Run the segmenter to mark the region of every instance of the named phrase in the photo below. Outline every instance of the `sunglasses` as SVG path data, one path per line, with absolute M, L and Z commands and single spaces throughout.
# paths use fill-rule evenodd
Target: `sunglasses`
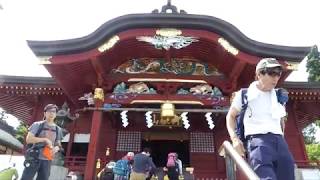
M 263 75 L 267 74 L 272 77 L 279 76 L 280 77 L 282 73 L 282 70 L 279 68 L 273 68 L 271 69 L 266 69 L 261 71 L 261 75 L 262 73 Z

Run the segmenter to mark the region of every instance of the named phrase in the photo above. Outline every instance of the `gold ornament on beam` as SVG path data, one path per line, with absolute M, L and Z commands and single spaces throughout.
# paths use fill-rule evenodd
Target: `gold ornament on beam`
M 286 69 L 294 71 L 297 71 L 299 67 L 299 63 L 295 62 L 286 61 L 285 63 L 286 63 L 285 67 L 286 65 Z
M 100 46 L 98 47 L 98 51 L 101 52 L 105 52 L 105 51 L 110 49 L 120 40 L 119 36 L 116 35 L 112 37 L 106 42 Z
M 50 61 L 52 57 L 53 56 L 39 56 L 38 59 L 40 60 L 39 64 L 42 65 L 46 64 L 50 64 L 53 62 Z
M 159 35 L 166 37 L 171 37 L 178 36 L 182 34 L 182 31 L 178 29 L 170 28 L 162 28 L 157 30 L 156 29 L 156 34 Z
M 239 50 L 237 49 L 233 46 L 226 40 L 223 38 L 219 38 L 218 41 L 219 44 L 228 52 L 235 56 L 239 53 Z
M 99 100 L 104 101 L 104 93 L 102 88 L 95 88 L 94 95 L 94 99 L 95 99 Z

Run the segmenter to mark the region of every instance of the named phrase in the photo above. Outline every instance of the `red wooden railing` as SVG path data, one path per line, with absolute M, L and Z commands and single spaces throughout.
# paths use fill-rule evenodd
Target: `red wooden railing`
M 69 171 L 81 172 L 80 173 L 84 174 L 86 164 L 86 160 L 87 160 L 86 156 L 68 156 L 64 158 L 66 159 L 65 160 L 64 162 L 65 166 L 69 169 Z M 107 160 L 101 158 L 100 165 L 100 169 L 99 167 L 98 172 L 103 168 L 104 168 L 107 162 Z
M 320 161 L 315 161 L 301 160 L 297 160 L 299 161 L 295 161 L 299 169 L 300 168 L 316 168 L 320 169 Z
M 65 162 L 64 160 L 65 166 L 69 168 L 69 171 L 71 171 L 84 172 L 85 170 L 86 161 L 86 157 L 84 156 L 69 156 L 65 157 Z

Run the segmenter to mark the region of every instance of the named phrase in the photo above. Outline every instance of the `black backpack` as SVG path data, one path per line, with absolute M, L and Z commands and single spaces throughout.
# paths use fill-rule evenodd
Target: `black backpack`
M 244 133 L 244 126 L 243 121 L 246 110 L 248 106 L 247 93 L 247 88 L 243 88 L 242 90 L 241 88 L 241 97 L 242 107 L 240 112 L 236 117 L 236 133 L 239 139 L 245 144 L 246 144 L 246 140 Z M 281 88 L 277 89 L 276 88 L 276 93 L 278 102 L 283 105 L 284 105 L 287 103 L 288 99 L 288 93 L 285 89 Z M 244 146 L 246 149 L 246 145 Z

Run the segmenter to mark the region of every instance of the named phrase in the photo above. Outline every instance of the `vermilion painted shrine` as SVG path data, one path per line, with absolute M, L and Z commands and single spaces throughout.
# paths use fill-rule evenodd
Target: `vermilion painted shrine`
M 193 167 L 195 178 L 226 178 L 225 160 L 216 153 L 223 141 L 228 139 L 225 123 L 225 116 L 230 103 L 231 93 L 246 86 L 254 79 L 255 66 L 262 57 L 275 57 L 284 65 L 285 71 L 279 86 L 288 90 L 290 99 L 287 105 L 288 117 L 285 136 L 298 166 L 303 167 L 308 161 L 301 130 L 307 125 L 320 116 L 320 83 L 283 82 L 309 52 L 312 47 L 292 47 L 267 44 L 255 41 L 247 37 L 231 24 L 214 17 L 188 14 L 184 11 L 179 11 L 169 3 L 160 10 L 156 10 L 151 13 L 125 15 L 107 22 L 91 34 L 76 39 L 53 41 L 29 41 L 28 44 L 52 76 L 52 78 L 2 76 L 0 90 L 0 106 L 29 124 L 42 118 L 44 104 L 55 103 L 64 109 L 61 116 L 68 134 L 63 140 L 66 151 L 65 164 L 70 170 L 83 172 L 86 179 L 90 179 L 100 170 L 95 168 L 98 160 L 102 168 L 108 160 L 116 160 L 129 151 L 139 152 L 145 146 L 151 147 L 153 151 L 153 159 L 158 167 L 163 166 L 169 151 L 177 151 L 185 167 Z M 161 107 L 164 103 L 173 104 L 175 109 L 175 115 L 163 118 Z M 173 13 L 165 13 L 170 9 Z

